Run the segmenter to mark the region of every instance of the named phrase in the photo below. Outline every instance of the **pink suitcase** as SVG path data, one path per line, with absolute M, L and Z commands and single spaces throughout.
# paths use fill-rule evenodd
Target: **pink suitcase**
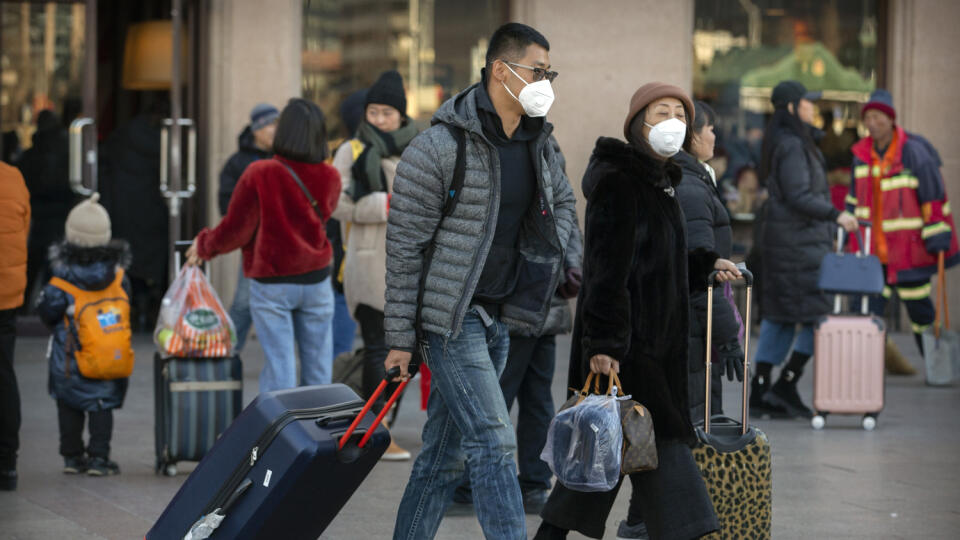
M 885 331 L 883 321 L 874 316 L 832 315 L 821 319 L 815 328 L 814 369 L 814 404 L 815 414 L 811 425 L 816 429 L 821 429 L 825 424 L 825 418 L 828 413 L 849 414 L 863 414 L 862 425 L 865 430 L 872 430 L 876 425 L 876 418 L 884 404 L 884 363 Z
M 840 295 L 836 295 L 834 301 L 834 314 L 824 317 L 816 324 L 814 332 L 814 403 L 815 414 L 811 421 L 813 429 L 823 429 L 828 413 L 849 414 L 862 414 L 862 428 L 871 432 L 876 426 L 876 419 L 884 404 L 884 359 L 886 335 L 883 321 L 879 318 L 868 314 L 868 296 L 861 297 L 861 315 L 840 315 L 842 304 Z M 861 241 L 861 253 L 867 253 L 870 245 L 870 228 L 866 227 L 866 242 Z M 838 232 L 837 247 L 842 250 L 844 235 L 841 228 Z

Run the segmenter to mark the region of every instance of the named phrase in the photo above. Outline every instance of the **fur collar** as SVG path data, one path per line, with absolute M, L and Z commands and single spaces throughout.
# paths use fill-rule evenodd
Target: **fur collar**
M 111 262 L 125 269 L 129 267 L 132 260 L 132 254 L 128 243 L 123 240 L 113 240 L 105 246 L 87 248 L 71 244 L 65 241 L 53 244 L 49 247 L 49 259 L 54 267 L 62 265 L 77 265 L 84 266 L 101 262 Z
M 618 139 L 606 137 L 600 137 L 597 141 L 584 182 L 584 192 L 587 196 L 603 175 L 611 170 L 622 173 L 639 182 L 648 184 L 652 187 L 664 189 L 672 188 L 679 184 L 682 178 L 682 170 L 672 159 L 661 161 L 625 142 Z

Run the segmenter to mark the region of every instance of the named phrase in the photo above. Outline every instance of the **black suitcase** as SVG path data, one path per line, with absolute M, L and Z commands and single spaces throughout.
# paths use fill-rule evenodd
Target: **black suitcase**
M 242 409 L 242 362 L 238 356 L 223 358 L 163 358 L 156 352 L 154 359 L 155 429 L 156 473 L 171 476 L 176 474 L 176 463 L 180 461 L 200 461 Z
M 235 539 L 317 539 L 378 461 L 390 443 L 390 434 L 379 422 L 407 383 L 401 383 L 375 420 L 366 414 L 379 393 L 387 385 L 385 381 L 366 405 L 348 386 L 340 384 L 304 387 L 261 394 L 245 409 L 188 478 L 146 536 L 147 540 L 192 538 Z

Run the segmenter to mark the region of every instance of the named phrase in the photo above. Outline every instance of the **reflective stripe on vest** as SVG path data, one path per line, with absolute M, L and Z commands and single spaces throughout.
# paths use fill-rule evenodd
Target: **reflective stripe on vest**
M 858 201 L 857 198 L 852 195 L 848 194 L 845 199 L 845 203 L 852 205 L 856 205 Z
M 855 167 L 854 172 L 855 178 L 859 179 L 862 178 L 868 178 L 870 175 L 870 165 L 860 165 Z
M 947 216 L 951 215 L 950 203 L 948 201 L 943 203 L 942 208 L 942 215 L 946 217 Z
M 948 224 L 944 222 L 939 222 L 934 224 L 924 227 L 921 233 L 921 238 L 925 240 L 933 236 L 943 233 L 949 233 L 951 230 Z
M 889 191 L 906 188 L 915 189 L 919 186 L 919 182 L 916 177 L 909 175 L 899 175 L 894 177 L 882 179 L 881 182 L 881 191 Z
M 855 208 L 854 215 L 860 219 L 869 220 L 871 216 L 871 208 L 867 207 L 860 206 Z
M 923 222 L 922 218 L 918 217 L 916 218 L 903 218 L 884 220 L 882 224 L 882 228 L 884 232 L 892 232 L 906 230 L 912 230 L 921 229 L 923 226 Z

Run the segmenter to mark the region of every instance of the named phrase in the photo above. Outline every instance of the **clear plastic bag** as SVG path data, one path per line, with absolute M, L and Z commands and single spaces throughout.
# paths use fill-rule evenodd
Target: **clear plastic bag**
M 203 271 L 197 266 L 186 265 L 181 270 L 178 276 L 170 286 L 162 299 L 161 307 L 154 333 L 154 341 L 162 357 L 195 358 L 199 357 L 206 358 L 231 356 L 236 342 L 235 327 Z
M 541 455 L 559 481 L 569 489 L 586 492 L 599 492 L 612 490 L 619 482 L 621 466 L 622 430 L 617 397 L 608 395 L 590 395 L 579 404 L 559 412 L 550 423 L 546 444 Z

